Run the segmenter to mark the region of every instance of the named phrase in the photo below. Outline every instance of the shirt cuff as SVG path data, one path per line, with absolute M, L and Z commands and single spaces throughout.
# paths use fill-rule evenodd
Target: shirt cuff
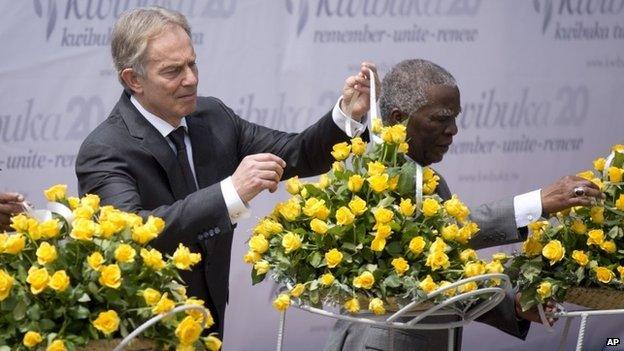
M 368 121 L 368 115 L 363 116 L 359 122 L 349 117 L 341 110 L 340 105 L 343 97 L 340 97 L 334 107 L 332 111 L 332 117 L 334 122 L 338 128 L 342 130 L 345 134 L 351 138 L 359 136 L 363 133 L 366 128 Z
M 250 217 L 251 212 L 249 208 L 242 200 L 239 196 L 233 184 L 231 176 L 221 181 L 220 185 L 222 193 L 228 212 L 232 224 L 236 224 L 239 220 Z
M 542 212 L 541 193 L 541 188 L 524 194 L 518 195 L 514 197 L 514 211 L 517 228 L 521 228 L 527 226 L 528 224 L 537 220 L 541 217 Z

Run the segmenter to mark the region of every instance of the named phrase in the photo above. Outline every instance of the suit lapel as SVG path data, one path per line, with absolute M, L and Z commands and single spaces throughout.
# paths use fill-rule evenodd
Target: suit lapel
M 164 137 L 139 113 L 131 102 L 128 94 L 124 92 L 117 106 L 123 119 L 127 126 L 131 135 L 137 139 L 141 139 L 140 144 L 142 148 L 154 157 L 166 173 L 172 194 L 174 195 L 175 199 L 183 199 L 187 194 L 184 178 L 174 152 L 169 145 Z
M 219 152 L 227 152 L 225 147 L 221 143 L 219 139 L 205 123 L 205 119 L 191 116 L 186 119 L 188 126 L 188 131 L 193 152 L 193 159 L 197 180 L 200 188 L 204 188 L 220 181 L 229 174 L 228 169 L 229 164 L 219 164 L 224 161 L 228 155 L 216 155 L 214 150 L 219 150 Z

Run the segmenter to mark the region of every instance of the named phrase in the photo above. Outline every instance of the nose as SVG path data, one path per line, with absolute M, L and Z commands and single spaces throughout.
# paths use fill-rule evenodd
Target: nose
M 182 80 L 182 85 L 185 86 L 193 86 L 197 85 L 198 81 L 198 73 L 197 69 L 195 65 L 187 65 L 185 69 L 184 76 Z
M 457 125 L 456 120 L 454 117 L 451 122 L 447 125 L 444 132 L 445 132 L 445 134 L 453 136 L 457 134 L 458 133 L 458 129 Z

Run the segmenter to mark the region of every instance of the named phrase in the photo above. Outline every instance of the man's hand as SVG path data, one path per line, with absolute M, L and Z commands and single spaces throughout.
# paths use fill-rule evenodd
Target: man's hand
M 10 229 L 10 218 L 15 214 L 20 213 L 24 211 L 23 204 L 24 198 L 21 194 L 15 193 L 0 193 L 0 231 L 5 231 Z
M 367 113 L 370 108 L 369 103 L 370 85 L 369 68 L 373 71 L 375 75 L 377 97 L 379 96 L 380 90 L 380 82 L 377 74 L 375 64 L 368 62 L 363 62 L 360 68 L 360 72 L 356 75 L 351 76 L 346 79 L 342 94 L 342 98 L 340 107 L 343 112 L 358 121 Z
M 590 206 L 595 200 L 604 198 L 597 185 L 592 182 L 576 176 L 565 176 L 547 187 L 542 189 L 541 194 L 542 208 L 544 213 L 550 214 L 558 212 L 574 206 Z M 576 190 L 581 189 L 581 192 Z
M 275 155 L 268 153 L 263 153 L 246 156 L 242 161 L 232 176 L 232 182 L 240 198 L 247 203 L 263 190 L 267 189 L 271 192 L 275 192 L 277 188 L 286 165 L 285 161 Z
M 515 298 L 515 305 L 516 317 L 538 323 L 542 323 L 537 307 L 534 307 L 526 311 L 522 311 L 520 300 L 521 293 L 516 293 Z M 556 305 L 553 301 L 549 301 L 543 305 L 545 314 L 554 313 L 558 311 Z M 557 320 L 557 319 L 551 317 L 547 317 L 547 321 L 551 327 Z

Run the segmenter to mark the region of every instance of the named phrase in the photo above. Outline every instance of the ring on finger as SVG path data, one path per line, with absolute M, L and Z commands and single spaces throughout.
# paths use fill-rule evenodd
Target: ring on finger
M 585 191 L 583 187 L 575 187 L 573 190 L 573 194 L 577 197 L 581 197 L 585 196 Z

